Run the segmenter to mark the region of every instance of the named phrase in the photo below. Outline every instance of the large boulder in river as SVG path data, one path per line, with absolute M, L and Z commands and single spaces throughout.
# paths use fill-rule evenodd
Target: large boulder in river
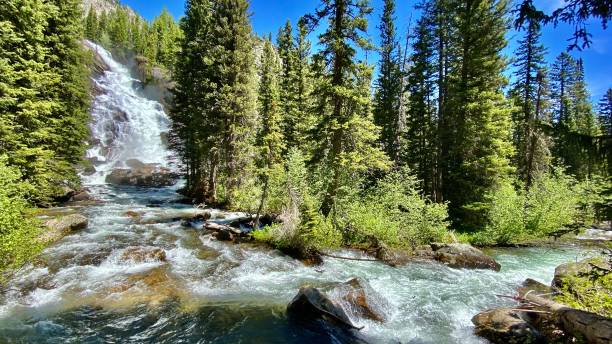
M 147 187 L 160 187 L 171 186 L 177 183 L 179 175 L 168 168 L 162 167 L 156 164 L 143 164 L 143 166 L 127 169 L 114 169 L 106 178 L 106 182 L 115 185 L 123 185 Z
M 319 290 L 310 286 L 301 287 L 298 293 L 290 303 L 287 308 L 287 313 L 290 320 L 307 329 L 311 333 L 317 333 L 316 338 L 317 342 L 344 343 L 368 343 L 360 334 L 357 327 L 353 325 L 350 319 L 341 306 L 340 306 Z
M 390 248 L 383 244 L 379 244 L 376 250 L 376 258 L 389 265 L 393 267 L 401 266 L 405 265 L 413 259 L 413 257 L 408 251 L 398 249 Z
M 343 308 L 347 310 L 351 315 L 380 322 L 384 322 L 386 318 L 384 311 L 388 306 L 387 302 L 369 285 L 367 281 L 361 278 L 354 278 L 338 285 L 332 290 L 332 293 L 338 295 Z
M 434 259 L 447 265 L 454 268 L 483 269 L 491 269 L 496 271 L 500 271 L 500 265 L 492 258 L 485 254 L 481 251 L 469 245 L 456 243 L 452 244 L 440 244 L 436 243 L 431 245 L 433 252 Z
M 88 224 L 88 219 L 84 216 L 80 214 L 71 214 L 69 215 L 60 217 L 46 221 L 44 225 L 48 228 L 41 236 L 42 241 L 49 243 L 54 242 L 72 233 L 86 228 Z
M 478 314 L 472 318 L 472 322 L 476 326 L 475 333 L 487 339 L 493 343 L 506 344 L 527 344 L 546 343 L 546 338 L 531 325 L 521 317 L 521 312 L 510 308 L 498 308 L 484 311 Z
M 294 318 L 308 322 L 318 320 L 322 320 L 326 322 L 331 323 L 338 327 L 354 329 L 357 327 L 352 323 L 345 311 L 337 304 L 330 299 L 318 289 L 310 286 L 301 287 L 298 293 L 290 303 L 287 308 L 288 314 Z

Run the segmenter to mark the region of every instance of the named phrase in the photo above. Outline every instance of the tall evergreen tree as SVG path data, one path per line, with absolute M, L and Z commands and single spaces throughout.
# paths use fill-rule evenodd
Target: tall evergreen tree
M 318 54 L 327 67 L 323 75 L 324 84 L 317 90 L 323 112 L 317 126 L 317 131 L 320 139 L 314 141 L 318 144 L 313 161 L 323 162 L 325 173 L 325 182 L 323 199 L 320 207 L 322 214 L 326 216 L 336 210 L 337 201 L 343 185 L 357 172 L 373 168 L 385 168 L 388 164 L 383 152 L 373 145 L 376 131 L 368 112 L 370 101 L 369 91 L 364 95 L 362 84 L 365 70 L 355 60 L 356 51 L 354 47 L 368 48 L 369 44 L 361 35 L 366 32 L 367 26 L 366 15 L 372 12 L 367 1 L 355 0 L 323 0 L 315 14 L 307 17 L 311 24 L 324 20 L 328 20 L 328 27 L 320 36 L 322 48 Z
M 181 33 L 180 27 L 176 23 L 166 7 L 164 7 L 160 15 L 158 16 L 152 21 L 148 39 L 152 41 L 155 52 L 155 57 L 153 61 L 166 67 L 171 68 L 175 64 L 175 60 L 180 50 L 179 44 Z
M 61 77 L 61 82 L 46 90 L 48 95 L 60 101 L 60 106 L 55 109 L 49 119 L 49 126 L 54 130 L 50 133 L 49 144 L 54 151 L 56 159 L 64 162 L 66 171 L 73 171 L 64 175 L 71 185 L 78 184 L 79 179 L 74 172 L 73 166 L 79 163 L 84 155 L 86 139 L 90 136 L 87 124 L 89 120 L 89 72 L 86 66 L 86 58 L 81 41 L 84 35 L 83 28 L 79 20 L 82 16 L 80 8 L 81 0 L 53 0 L 56 11 L 49 19 L 46 35 L 50 58 L 48 64 Z
M 99 41 L 99 27 L 98 18 L 96 12 L 90 8 L 86 17 L 85 22 L 85 37 L 93 41 Z
M 606 92 L 602 98 L 599 103 L 599 120 L 603 134 L 612 137 L 612 88 L 609 88 Z
M 385 151 L 392 160 L 398 162 L 400 156 L 399 152 L 400 146 L 400 138 L 402 134 L 400 131 L 400 124 L 402 121 L 400 111 L 400 98 L 402 94 L 402 78 L 400 64 L 401 59 L 395 29 L 395 0 L 385 0 L 381 22 L 379 26 L 381 38 L 381 44 L 380 51 L 381 55 L 379 76 L 376 82 L 376 87 L 374 111 L 374 123 L 382 128 L 380 140 Z
M 280 84 L 280 96 L 284 114 L 283 125 L 287 143 L 287 148 L 293 147 L 297 145 L 299 135 L 297 126 L 301 120 L 297 100 L 299 82 L 296 69 L 297 65 L 297 54 L 293 36 L 293 29 L 289 20 L 279 31 L 277 41 L 278 49 L 282 64 L 282 68 Z
M 501 50 L 506 46 L 505 34 L 508 29 L 506 0 L 469 0 L 456 5 L 457 29 L 452 39 L 457 45 L 458 54 L 453 62 L 457 68 L 449 82 L 444 114 L 448 123 L 452 123 L 453 128 L 446 128 L 450 144 L 449 157 L 443 178 L 445 197 L 450 203 L 451 214 L 461 219 L 464 225 L 482 225 L 482 211 L 471 211 L 479 208 L 484 194 L 513 171 L 510 161 L 513 151 L 511 139 L 511 108 L 507 103 L 501 91 L 505 83 L 503 72 L 506 64 Z
M 554 107 L 555 125 L 555 140 L 554 155 L 558 163 L 565 166 L 568 172 L 580 178 L 588 176 L 599 171 L 600 167 L 596 160 L 598 160 L 597 145 L 595 137 L 599 134 L 599 130 L 596 117 L 589 99 L 590 97 L 586 88 L 583 65 L 581 60 L 575 60 L 569 53 L 563 52 L 558 56 L 553 65 L 551 75 L 553 92 L 552 97 Z
M 514 141 L 517 148 L 516 163 L 520 177 L 529 188 L 536 172 L 545 170 L 548 160 L 540 155 L 540 159 L 535 159 L 534 153 L 547 151 L 548 147 L 535 147 L 531 145 L 547 143 L 547 140 L 538 140 L 543 135 L 538 129 L 537 119 L 541 116 L 537 111 L 542 111 L 541 93 L 544 80 L 541 72 L 545 67 L 545 47 L 539 42 L 541 34 L 539 21 L 531 20 L 528 25 L 523 38 L 519 40 L 519 44 L 514 65 L 516 69 L 514 74 L 516 79 L 511 94 L 517 107 L 514 117 Z
M 45 203 L 62 194 L 64 186 L 76 186 L 79 182 L 73 165 L 80 161 L 84 147 L 83 142 L 87 135 L 87 76 L 84 64 L 84 57 L 80 44 L 82 37 L 82 24 L 79 3 L 73 0 L 42 1 L 38 0 L 11 0 L 0 8 L 0 90 L 0 153 L 9 156 L 8 164 L 17 167 L 23 177 L 32 187 L 29 197 L 36 202 Z
M 311 45 L 307 38 L 308 30 L 307 24 L 303 18 L 300 18 L 296 35 L 295 44 L 295 52 L 296 56 L 295 60 L 296 90 L 296 113 L 299 120 L 296 124 L 297 142 L 299 148 L 306 152 L 307 136 L 307 131 L 315 124 L 310 110 L 312 105 L 311 97 L 312 87 L 312 73 L 310 63 Z
M 554 121 L 560 125 L 567 127 L 569 130 L 573 130 L 575 127 L 574 117 L 572 113 L 571 99 L 570 90 L 575 82 L 574 78 L 576 74 L 576 62 L 573 57 L 566 52 L 562 52 L 553 63 L 551 73 L 551 80 L 554 115 Z
M 574 81 L 570 92 L 572 107 L 572 112 L 574 117 L 575 129 L 578 133 L 590 136 L 594 136 L 598 135 L 598 126 L 596 122 L 596 117 L 590 99 L 590 95 L 587 89 L 584 73 L 584 67 L 582 59 L 578 59 L 576 62 L 576 67 L 574 71 L 573 81 Z
M 255 225 L 257 229 L 259 222 L 259 217 L 262 212 L 269 190 L 269 181 L 270 175 L 274 166 L 280 163 L 283 150 L 284 150 L 284 140 L 281 125 L 282 116 L 280 102 L 280 98 L 278 76 L 280 73 L 280 64 L 270 38 L 265 40 L 261 60 L 261 72 L 259 86 L 259 112 L 261 123 L 261 127 L 257 136 L 257 143 L 260 169 L 259 176 L 263 185 L 261 200 L 256 214 Z
M 225 202 L 231 204 L 234 193 L 240 184 L 242 174 L 247 172 L 252 158 L 256 107 L 254 57 L 250 23 L 248 13 L 248 0 L 218 0 L 210 2 L 203 0 L 192 0 L 186 3 L 186 15 L 182 24 L 185 35 L 182 45 L 182 53 L 177 64 L 177 85 L 175 105 L 173 111 L 175 143 L 184 146 L 182 153 L 187 166 L 188 192 L 197 199 L 212 203 Z M 220 196 L 218 190 L 224 191 Z
M 430 195 L 432 199 L 436 198 L 434 185 L 436 174 L 435 167 L 438 155 L 438 139 L 435 94 L 435 38 L 431 28 L 431 10 L 427 10 L 417 23 L 415 31 L 416 36 L 412 46 L 411 67 L 408 72 L 408 98 L 409 102 L 406 126 L 406 138 L 407 146 L 403 158 L 410 168 L 415 172 L 417 177 L 422 183 L 422 189 L 424 194 Z

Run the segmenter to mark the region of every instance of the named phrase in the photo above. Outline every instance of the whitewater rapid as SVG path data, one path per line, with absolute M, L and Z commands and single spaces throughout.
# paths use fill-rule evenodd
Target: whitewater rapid
M 98 160 L 94 174 L 83 178 L 96 202 L 70 205 L 57 211 L 84 213 L 89 219 L 88 228 L 65 238 L 45 250 L 38 259 L 18 272 L 0 298 L 0 342 L 21 343 L 317 343 L 335 342 L 294 326 L 286 317 L 285 308 L 301 286 L 308 284 L 324 289 L 357 276 L 365 279 L 381 298 L 375 301 L 384 305 L 387 321 L 379 324 L 350 314 L 354 323 L 364 327 L 362 333 L 374 343 L 487 343 L 473 334 L 472 316 L 486 308 L 507 304 L 509 300 L 499 299 L 495 294 L 511 294 L 528 277 L 549 284 L 557 264 L 582 258 L 584 250 L 571 247 L 554 249 L 532 248 L 492 250 L 488 252 L 502 265 L 501 271 L 452 269 L 436 263 L 416 263 L 394 269 L 378 262 L 351 261 L 328 258 L 321 268 L 309 267 L 276 251 L 256 245 L 220 242 L 201 232 L 201 222 L 188 224 L 181 220 L 194 214 L 195 208 L 181 203 L 175 187 L 152 189 L 129 187 L 115 187 L 104 184 L 104 175 L 113 168 L 124 166 L 129 159 L 168 165 L 169 152 L 160 136 L 169 129 L 169 121 L 160 104 L 145 98 L 139 93 L 139 82 L 131 77 L 128 69 L 115 60 L 109 52 L 89 42 L 110 68 L 94 80 L 99 90 L 93 102 L 91 129 L 94 141 L 87 155 Z M 163 251 L 165 259 L 131 257 L 129 253 L 134 248 Z M 213 220 L 226 222 L 241 215 L 212 211 Z M 344 255 L 356 255 L 352 252 L 339 252 Z

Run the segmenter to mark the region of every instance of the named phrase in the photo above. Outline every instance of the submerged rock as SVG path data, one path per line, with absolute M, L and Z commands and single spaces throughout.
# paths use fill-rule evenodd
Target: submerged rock
M 106 182 L 115 185 L 123 185 L 147 187 L 159 187 L 172 186 L 178 181 L 179 175 L 167 168 L 161 167 L 155 164 L 144 164 L 144 166 L 127 169 L 114 169 L 106 178 Z
M 546 339 L 531 325 L 521 317 L 520 312 L 510 308 L 499 308 L 483 311 L 472 318 L 472 323 L 476 326 L 475 333 L 487 339 L 493 343 L 508 344 L 527 344 L 546 343 Z
M 86 228 L 88 224 L 88 219 L 84 216 L 80 214 L 70 214 L 72 215 L 63 216 L 55 219 L 49 220 L 45 223 L 47 230 L 42 234 L 41 239 L 43 242 L 50 243 L 57 241 L 73 232 L 81 230 Z
M 434 259 L 451 267 L 458 268 L 481 269 L 491 269 L 499 272 L 501 266 L 492 258 L 485 254 L 481 251 L 467 244 L 437 244 L 431 244 L 433 252 Z
M 147 261 L 153 261 L 166 262 L 166 254 L 164 250 L 160 248 L 154 247 L 130 246 L 124 250 L 121 256 L 121 260 L 126 261 L 132 261 L 136 263 L 141 263 Z

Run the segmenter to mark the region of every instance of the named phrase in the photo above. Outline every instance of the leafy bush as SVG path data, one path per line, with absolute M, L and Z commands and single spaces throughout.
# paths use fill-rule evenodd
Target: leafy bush
M 472 235 L 469 239 L 471 243 L 478 245 L 503 245 L 512 244 L 532 238 L 540 238 L 549 236 L 554 234 L 564 227 L 576 227 L 582 225 L 590 224 L 594 217 L 594 203 L 598 200 L 597 189 L 587 182 L 579 183 L 572 177 L 566 174 L 560 168 L 535 179 L 533 184 L 527 192 L 523 192 L 521 188 L 515 187 L 513 182 L 509 180 L 501 181 L 485 198 L 485 205 L 487 222 L 483 230 Z
M 406 169 L 392 172 L 381 180 L 362 197 L 348 206 L 348 210 L 346 215 L 347 231 L 352 244 L 367 244 L 371 237 L 390 246 L 411 247 L 438 241 L 444 241 L 448 235 L 447 208 L 445 204 L 432 203 L 419 194 L 416 178 Z
M 573 224 L 578 217 L 579 213 L 578 205 L 580 201 L 580 189 L 576 180 L 572 177 L 566 174 L 560 169 L 556 169 L 550 173 L 544 174 L 535 180 L 527 195 L 526 206 L 526 229 L 528 233 L 534 236 L 539 237 L 549 236 L 563 227 Z
M 29 208 L 29 204 L 25 197 L 31 193 L 31 186 L 21 181 L 21 176 L 17 169 L 12 167 L 7 166 L 7 158 L 0 155 L 0 272 L 20 267 L 42 249 L 42 244 L 38 239 L 40 231 L 37 221 L 26 216 Z
M 487 221 L 484 231 L 475 234 L 471 241 L 473 244 L 482 245 L 490 245 L 495 244 L 504 245 L 516 242 L 524 238 L 525 234 L 525 196 L 521 191 L 517 191 L 511 180 L 504 180 L 497 185 L 485 198 L 488 204 Z

